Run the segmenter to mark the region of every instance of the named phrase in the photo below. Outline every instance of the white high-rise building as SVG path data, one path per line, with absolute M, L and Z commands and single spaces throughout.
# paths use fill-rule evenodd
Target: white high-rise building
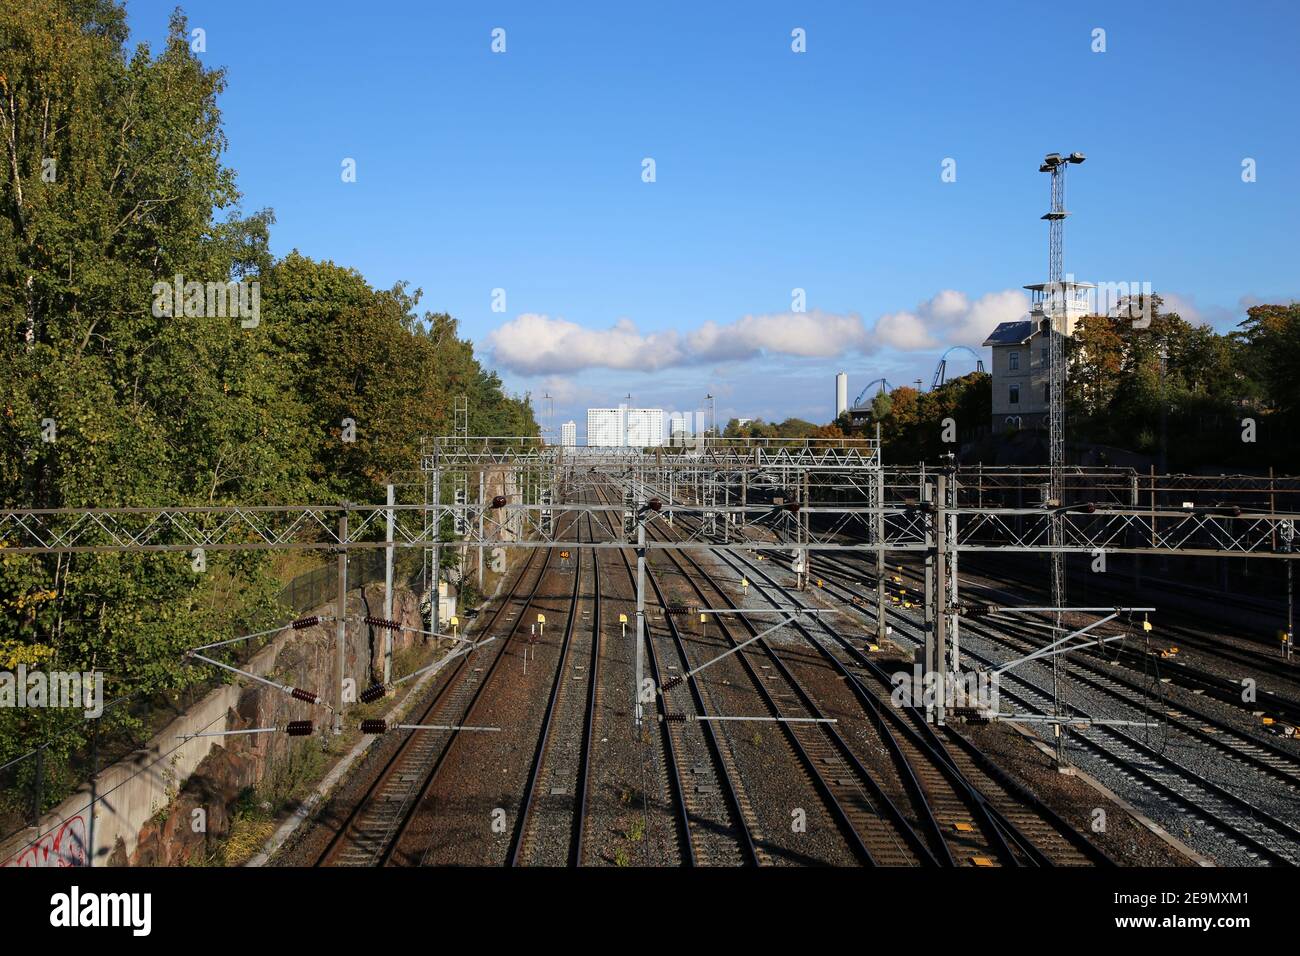
M 640 447 L 659 446 L 664 443 L 664 413 L 662 409 L 626 409 L 626 445 L 630 447 Z
M 625 443 L 624 408 L 595 408 L 587 410 L 587 445 L 593 447 L 622 447 Z
M 587 410 L 587 445 L 594 447 L 643 447 L 658 446 L 664 444 L 664 413 L 662 409 L 639 409 L 620 407 L 616 408 L 595 408 Z
M 671 416 L 669 422 L 669 444 L 675 446 L 681 446 L 685 445 L 690 434 L 689 423 L 685 415 L 679 413 Z
M 848 377 L 846 372 L 842 371 L 836 374 L 835 383 L 835 416 L 837 419 L 848 410 Z
M 561 429 L 561 445 L 564 447 L 572 447 L 576 446 L 576 421 L 571 420 L 562 424 Z

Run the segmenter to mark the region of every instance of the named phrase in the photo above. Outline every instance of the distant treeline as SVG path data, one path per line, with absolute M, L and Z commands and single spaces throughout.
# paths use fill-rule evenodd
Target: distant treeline
M 1163 311 L 1163 300 L 1157 294 L 1133 312 L 1151 317 L 1149 326 L 1128 317 L 1091 316 L 1083 319 L 1070 343 L 1070 377 L 1067 413 L 1071 439 L 1121 447 L 1154 456 L 1159 454 L 1163 427 L 1169 469 L 1182 470 L 1208 465 L 1300 472 L 1300 443 L 1296 439 L 1300 401 L 1300 304 L 1253 306 L 1237 328 L 1222 335 L 1206 324 L 1192 325 L 1176 313 Z
M 1195 325 L 1164 309 L 1162 299 L 1154 294 L 1148 302 L 1135 303 L 1132 312 L 1149 319 L 1149 325 L 1128 316 L 1089 316 L 1082 319 L 1068 345 L 1067 432 L 1071 444 L 1109 445 L 1158 458 L 1163 441 L 1170 470 L 1186 470 L 1209 465 L 1227 468 L 1262 469 L 1272 466 L 1281 473 L 1300 473 L 1300 304 L 1253 306 L 1237 329 L 1222 335 L 1206 324 Z M 926 393 L 904 386 L 875 398 L 864 430 L 870 435 L 879 421 L 887 460 L 899 463 L 935 458 L 955 447 L 942 441 L 942 420 L 954 418 L 959 442 L 991 430 L 991 376 L 974 372 Z M 846 434 L 853 432 L 847 417 L 827 427 Z

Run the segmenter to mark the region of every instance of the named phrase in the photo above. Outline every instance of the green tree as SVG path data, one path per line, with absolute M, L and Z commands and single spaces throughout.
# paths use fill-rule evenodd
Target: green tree
M 474 431 L 536 434 L 529 399 L 506 396 L 446 314 L 415 314 L 419 291 L 373 289 L 353 270 L 291 254 L 274 264 L 268 249 L 271 212 L 242 213 L 234 171 L 222 163 L 226 145 L 218 102 L 225 76 L 204 66 L 189 49 L 188 24 L 178 11 L 157 55 L 144 44 L 128 50 L 125 7 L 111 0 L 11 0 L 0 9 L 0 377 L 0 497 L 7 507 L 61 507 L 381 500 L 383 481 L 417 466 L 420 435 L 449 430 L 454 396 L 468 395 Z M 173 693 L 211 673 L 184 665 L 183 651 L 200 643 L 256 630 L 283 616 L 273 602 L 279 583 L 262 552 L 208 554 L 206 573 L 196 574 L 185 554 L 19 556 L 0 542 L 0 667 L 23 661 L 105 673 L 107 696 Z M 0 761 L 52 740 L 51 758 L 70 751 L 85 735 L 77 711 L 0 711 Z M 256 324 L 170 307 L 156 286 L 182 283 L 256 282 L 262 307 Z M 134 730 L 140 709 L 122 707 L 99 723 L 101 737 Z M 357 442 L 340 442 L 344 416 L 357 423 Z

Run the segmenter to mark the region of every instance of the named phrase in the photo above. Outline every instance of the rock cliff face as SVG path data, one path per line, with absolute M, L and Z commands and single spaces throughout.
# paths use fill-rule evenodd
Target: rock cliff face
M 285 725 L 290 720 L 312 719 L 318 731 L 313 737 L 291 737 L 280 733 L 221 738 L 185 781 L 168 780 L 168 771 L 159 765 L 160 809 L 141 826 L 132 853 L 120 839 L 109 858 L 109 864 L 147 866 L 184 865 L 197 855 L 206 857 L 229 834 L 237 804 L 290 760 L 302 757 L 304 748 L 322 748 L 320 729 L 329 725 L 330 715 L 324 708 L 311 706 L 265 685 L 249 682 L 228 714 L 226 730 Z M 336 634 L 333 621 L 304 630 L 287 632 L 257 654 L 248 669 L 289 685 L 310 689 L 329 699 L 333 676 Z M 355 680 L 358 692 L 382 676 L 384 632 L 361 622 L 365 615 L 382 616 L 383 586 L 375 585 L 349 595 L 345 674 Z M 418 597 L 407 590 L 394 593 L 393 617 L 404 625 L 421 629 Z M 394 654 L 426 639 L 407 632 L 393 632 Z M 332 604 L 313 613 L 334 615 Z

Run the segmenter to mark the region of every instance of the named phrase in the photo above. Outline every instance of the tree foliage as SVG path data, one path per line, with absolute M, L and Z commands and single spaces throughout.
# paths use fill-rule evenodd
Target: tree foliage
M 1170 469 L 1185 469 L 1212 464 L 1227 468 L 1272 468 L 1293 473 L 1300 469 L 1300 374 L 1300 304 L 1252 306 L 1238 329 L 1223 335 L 1206 324 L 1192 324 L 1165 307 L 1159 295 L 1135 302 L 1131 314 L 1086 316 L 1080 320 L 1068 344 L 1067 431 L 1071 445 L 1105 444 L 1157 457 L 1163 441 Z M 874 397 L 866 426 L 869 435 L 880 422 L 887 460 L 901 462 L 930 458 L 954 449 L 939 440 L 943 420 L 950 417 L 958 424 L 958 438 L 972 437 L 986 428 L 991 416 L 991 377 L 974 373 L 927 393 L 903 386 Z
M 1296 448 L 1290 423 L 1296 408 L 1295 360 L 1300 359 L 1300 306 L 1253 306 L 1238 330 L 1222 335 L 1206 324 L 1194 325 L 1164 307 L 1163 299 L 1155 294 L 1134 313 L 1144 321 L 1126 315 L 1085 317 L 1070 343 L 1070 374 L 1067 411 L 1071 440 L 1111 445 L 1156 455 L 1163 439 L 1170 468 L 1186 468 L 1212 463 L 1227 467 L 1276 467 L 1290 470 L 1294 465 Z M 1242 441 L 1244 419 L 1256 421 L 1255 441 Z
M 766 422 L 761 418 L 751 419 L 742 424 L 739 418 L 731 418 L 721 435 L 727 438 L 769 438 L 794 439 L 815 437 L 819 427 L 813 423 L 798 418 L 790 417 L 779 423 Z
M 203 65 L 190 49 L 187 22 L 177 11 L 162 49 L 128 48 L 125 8 L 113 0 L 8 0 L 0 10 L 0 382 L 0 496 L 7 507 L 121 506 L 382 500 L 384 481 L 417 466 L 420 435 L 451 430 L 454 396 L 468 395 L 473 431 L 532 435 L 537 430 L 528 401 L 505 396 L 495 375 L 480 366 L 450 315 L 415 312 L 421 295 L 403 285 L 376 291 L 354 270 L 293 253 L 276 262 L 269 251 L 271 211 L 242 212 L 234 171 L 222 162 L 226 144 L 218 102 L 226 78 Z M 196 575 L 186 555 L 6 556 L 0 539 L 0 665 L 38 661 L 51 669 L 104 671 L 110 696 L 181 687 L 204 674 L 182 665 L 183 649 L 254 629 L 273 616 L 277 583 L 266 558 L 252 553 L 208 555 L 208 572 Z M 261 316 L 252 328 L 231 317 L 156 313 L 154 283 L 255 281 L 260 289 Z M 65 750 L 79 742 L 80 713 L 0 712 L 0 762 L 46 738 Z M 356 442 L 340 441 L 345 417 L 356 422 Z
M 969 437 L 988 421 L 991 415 L 990 375 L 982 372 L 973 373 L 947 381 L 932 391 L 923 392 L 909 386 L 900 386 L 887 393 L 880 393 L 872 400 L 870 421 L 865 424 L 866 437 L 874 437 L 875 425 L 879 423 L 885 461 L 895 463 L 934 459 L 943 454 L 957 450 L 957 442 Z M 945 421 L 952 420 L 954 442 L 944 442 Z

